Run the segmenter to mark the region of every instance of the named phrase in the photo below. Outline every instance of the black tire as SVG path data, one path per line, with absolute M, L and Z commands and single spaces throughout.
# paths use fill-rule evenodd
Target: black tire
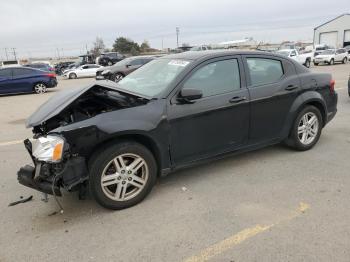
M 345 56 L 344 59 L 342 61 L 343 64 L 347 63 L 347 58 Z
M 301 151 L 305 151 L 311 149 L 318 141 L 320 137 L 323 125 L 323 121 L 322 116 L 318 108 L 314 107 L 315 106 L 308 105 L 299 112 L 292 126 L 289 137 L 288 138 L 285 142 L 288 146 L 293 148 L 296 150 Z M 298 131 L 301 120 L 304 116 L 305 115 L 309 113 L 313 114 L 317 117 L 318 125 L 318 129 L 315 137 L 314 138 L 311 143 L 307 144 L 302 143 L 300 140 Z
M 334 65 L 334 59 L 331 59 L 329 63 L 329 65 Z
M 314 65 L 317 66 L 320 64 L 314 62 Z
M 311 62 L 308 58 L 305 63 L 305 67 L 310 68 Z
M 47 85 L 45 83 L 41 82 L 37 83 L 36 83 L 33 88 L 33 90 L 36 94 L 40 94 L 48 92 L 47 91 Z
M 142 201 L 151 191 L 157 179 L 157 165 L 153 154 L 144 146 L 138 143 L 130 141 L 123 141 L 99 151 L 92 157 L 89 166 L 89 183 L 91 192 L 96 201 L 102 206 L 109 209 L 118 210 L 131 207 Z M 124 155 L 127 154 L 131 154 L 139 156 L 143 159 L 146 164 L 146 167 L 148 171 L 148 175 L 145 183 L 142 189 L 139 189 L 138 193 L 133 198 L 121 201 L 111 199 L 105 189 L 107 187 L 102 187 L 101 181 L 105 168 L 107 168 L 107 173 L 109 164 L 118 156 Z M 126 183 L 126 192 L 129 188 L 127 179 L 125 177 L 125 182 L 121 181 L 116 187 L 120 185 L 121 182 Z M 118 176 L 116 168 L 115 172 Z M 126 172 L 123 176 L 127 176 Z M 111 185 L 108 187 L 115 186 L 116 185 Z
M 74 73 L 70 73 L 69 75 L 69 79 L 76 79 L 77 77 L 78 76 Z
M 114 73 L 113 80 L 113 81 L 117 83 L 118 82 L 124 78 L 125 76 L 121 73 L 116 73 L 115 75 Z

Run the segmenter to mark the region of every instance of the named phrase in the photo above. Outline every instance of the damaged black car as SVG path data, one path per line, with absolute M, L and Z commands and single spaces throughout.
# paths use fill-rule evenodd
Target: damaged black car
M 104 207 L 112 209 L 123 209 L 137 204 L 149 194 L 159 176 L 175 170 L 222 157 L 226 155 L 255 149 L 282 142 L 297 150 L 305 151 L 312 148 L 320 138 L 322 128 L 335 116 L 337 109 L 337 94 L 330 74 L 313 73 L 289 58 L 261 52 L 225 51 L 203 51 L 177 54 L 155 59 L 118 82 L 100 81 L 90 86 L 61 92 L 50 99 L 28 118 L 26 126 L 33 129 L 34 137 L 23 142 L 33 161 L 33 165 L 27 165 L 18 170 L 18 179 L 21 184 L 45 193 L 61 197 L 62 191 L 79 191 L 88 186 L 96 201 Z

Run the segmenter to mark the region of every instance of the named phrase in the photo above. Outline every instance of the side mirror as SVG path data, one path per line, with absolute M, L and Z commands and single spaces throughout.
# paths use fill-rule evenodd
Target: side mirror
M 127 64 L 126 66 L 128 69 L 131 65 L 132 64 Z
M 178 101 L 188 103 L 193 103 L 192 100 L 196 100 L 202 98 L 203 94 L 201 90 L 192 88 L 186 88 L 181 90 L 180 95 L 178 98 Z

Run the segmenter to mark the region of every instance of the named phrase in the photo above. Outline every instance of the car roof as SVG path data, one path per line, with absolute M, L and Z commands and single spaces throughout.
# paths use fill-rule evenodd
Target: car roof
M 204 58 L 214 58 L 219 56 L 232 55 L 258 55 L 280 56 L 273 53 L 260 51 L 256 51 L 236 50 L 207 50 L 203 51 L 189 51 L 181 53 L 176 54 L 172 54 L 164 57 L 165 58 L 175 59 L 194 60 L 198 60 Z

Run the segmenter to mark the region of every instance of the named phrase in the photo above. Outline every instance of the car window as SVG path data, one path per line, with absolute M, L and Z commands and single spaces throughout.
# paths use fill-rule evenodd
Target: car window
M 143 59 L 134 59 L 136 60 L 132 60 L 130 63 L 130 65 L 134 66 L 139 65 L 143 65 Z
M 10 69 L 3 69 L 1 70 L 0 71 L 0 77 L 11 77 L 12 75 L 12 70 Z
M 29 75 L 33 74 L 33 70 L 26 68 L 14 68 L 13 71 L 13 75 L 14 77 L 18 76 L 22 76 Z
M 247 58 L 247 62 L 252 86 L 261 85 L 277 82 L 283 75 L 284 74 L 282 65 L 281 61 L 273 59 L 259 58 Z
M 291 56 L 296 56 L 296 52 L 294 51 L 292 51 L 291 54 Z
M 208 64 L 202 67 L 195 72 L 183 85 L 183 89 L 189 88 L 193 89 L 199 89 L 203 92 L 203 97 L 206 97 L 225 93 L 240 89 L 240 79 L 239 68 L 237 59 L 229 59 L 227 60 L 219 61 Z

